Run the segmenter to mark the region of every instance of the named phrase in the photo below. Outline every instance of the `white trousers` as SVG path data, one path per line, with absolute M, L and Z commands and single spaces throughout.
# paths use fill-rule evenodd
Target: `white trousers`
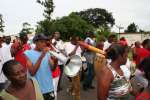
M 54 88 L 55 100 L 57 100 L 57 90 L 59 79 L 60 76 L 56 76 L 58 77 L 53 78 L 53 84 Z

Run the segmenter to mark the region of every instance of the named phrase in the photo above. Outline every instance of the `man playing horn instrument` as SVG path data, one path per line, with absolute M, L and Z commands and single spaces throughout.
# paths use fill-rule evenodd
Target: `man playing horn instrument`
M 80 47 L 77 43 L 77 41 L 80 39 L 78 37 L 74 36 L 72 38 L 71 36 L 71 41 L 70 42 L 66 42 L 64 45 L 64 50 L 66 54 L 66 55 L 72 57 L 70 56 L 76 55 L 81 56 L 81 53 L 82 51 Z M 69 92 L 71 92 L 71 93 L 73 96 L 74 100 L 80 100 L 80 79 L 79 72 L 75 77 L 69 78 L 71 83 L 70 87 L 66 90 Z
M 42 93 L 45 100 L 53 100 L 55 99 L 53 83 L 51 72 L 51 70 L 53 70 L 56 65 L 56 64 L 52 58 L 51 60 L 51 56 L 49 52 L 48 54 L 49 48 L 46 47 L 46 42 L 48 39 L 45 35 L 41 34 L 39 34 L 35 36 L 33 40 L 36 45 L 35 49 L 29 50 L 25 52 L 25 54 L 27 57 L 27 65 L 29 72 L 31 76 L 36 78 L 38 82 Z

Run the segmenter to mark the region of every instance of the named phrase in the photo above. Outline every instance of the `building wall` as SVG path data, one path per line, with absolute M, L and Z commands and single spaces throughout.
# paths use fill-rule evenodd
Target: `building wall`
M 134 33 L 120 33 L 119 36 L 119 38 L 124 37 L 125 37 L 128 42 L 129 45 L 134 44 L 134 42 L 139 41 L 141 42 L 145 39 L 149 38 L 150 40 L 150 34 Z

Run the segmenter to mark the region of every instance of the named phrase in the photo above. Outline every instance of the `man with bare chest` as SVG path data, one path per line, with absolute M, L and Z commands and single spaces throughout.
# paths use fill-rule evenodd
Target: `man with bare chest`
M 36 81 L 37 80 L 31 79 L 27 79 L 27 74 L 22 65 L 18 63 L 18 62 L 14 60 L 9 60 L 11 61 L 6 62 L 3 66 L 2 70 L 3 72 L 9 80 L 11 82 L 7 89 L 2 91 L 2 93 L 0 93 L 0 100 L 44 100 L 41 92 L 40 91 L 38 84 Z

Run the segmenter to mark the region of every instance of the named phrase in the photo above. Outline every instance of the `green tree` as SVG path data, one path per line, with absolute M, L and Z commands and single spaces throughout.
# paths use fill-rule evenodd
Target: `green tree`
M 22 25 L 23 29 L 22 27 L 22 30 L 19 32 L 29 34 L 33 33 L 34 29 L 30 27 L 32 26 L 27 22 L 24 22 Z
M 88 9 L 84 11 L 76 12 L 77 15 L 81 16 L 81 18 L 82 18 L 88 22 L 89 23 L 93 25 L 94 27 L 99 28 L 99 26 L 110 27 L 111 27 L 115 24 L 115 20 L 112 15 L 113 14 L 104 9 L 98 8 L 91 9 L 93 8 L 89 9 Z
M 139 31 L 140 33 L 144 33 L 146 32 L 142 29 L 140 29 Z
M 46 35 L 50 35 L 51 33 L 51 29 L 53 21 L 50 21 L 47 19 L 44 20 L 37 23 L 38 24 L 35 31 L 37 32 L 35 33 L 44 33 Z
M 101 27 L 100 25 L 100 27 L 96 29 L 96 35 L 95 33 L 96 39 L 96 41 L 103 40 L 104 40 L 110 35 L 111 31 L 108 27 Z
M 40 1 L 42 0 L 37 0 L 38 3 L 45 7 L 44 12 L 43 14 L 45 18 L 49 21 L 51 20 L 51 15 L 54 9 L 54 5 L 53 0 L 48 0 Z
M 0 32 L 4 32 L 4 26 L 5 28 L 4 24 L 3 17 L 1 13 L 0 15 Z
M 125 32 L 132 33 L 136 33 L 137 31 L 137 27 L 138 27 L 135 23 L 131 23 L 127 28 L 125 31 Z
M 40 1 L 42 0 L 37 0 L 37 3 L 41 4 L 45 9 L 44 10 L 43 17 L 44 15 L 45 19 L 41 21 L 37 22 L 37 24 L 38 24 L 36 29 L 36 33 L 45 33 L 43 34 L 48 35 L 52 32 L 50 31 L 51 29 L 51 25 L 53 21 L 51 18 L 51 15 L 54 9 L 54 7 L 53 0 L 48 0 Z
M 43 32 L 45 31 L 43 30 L 48 30 L 44 32 L 47 32 L 48 32 L 48 31 L 52 33 L 56 31 L 58 31 L 62 33 L 62 39 L 66 40 L 70 38 L 68 37 L 74 36 L 72 35 L 76 35 L 82 38 L 85 38 L 85 34 L 84 33 L 90 30 L 93 30 L 93 26 L 89 24 L 79 16 L 73 13 L 72 13 L 68 16 L 67 16 L 51 21 L 50 25 L 47 21 L 47 20 L 42 21 L 39 25 L 38 23 L 37 30 L 36 30 L 38 33 Z M 47 29 L 43 29 L 43 27 L 45 28 Z M 48 34 L 50 34 L 49 32 Z M 42 25 L 44 26 L 41 26 Z

